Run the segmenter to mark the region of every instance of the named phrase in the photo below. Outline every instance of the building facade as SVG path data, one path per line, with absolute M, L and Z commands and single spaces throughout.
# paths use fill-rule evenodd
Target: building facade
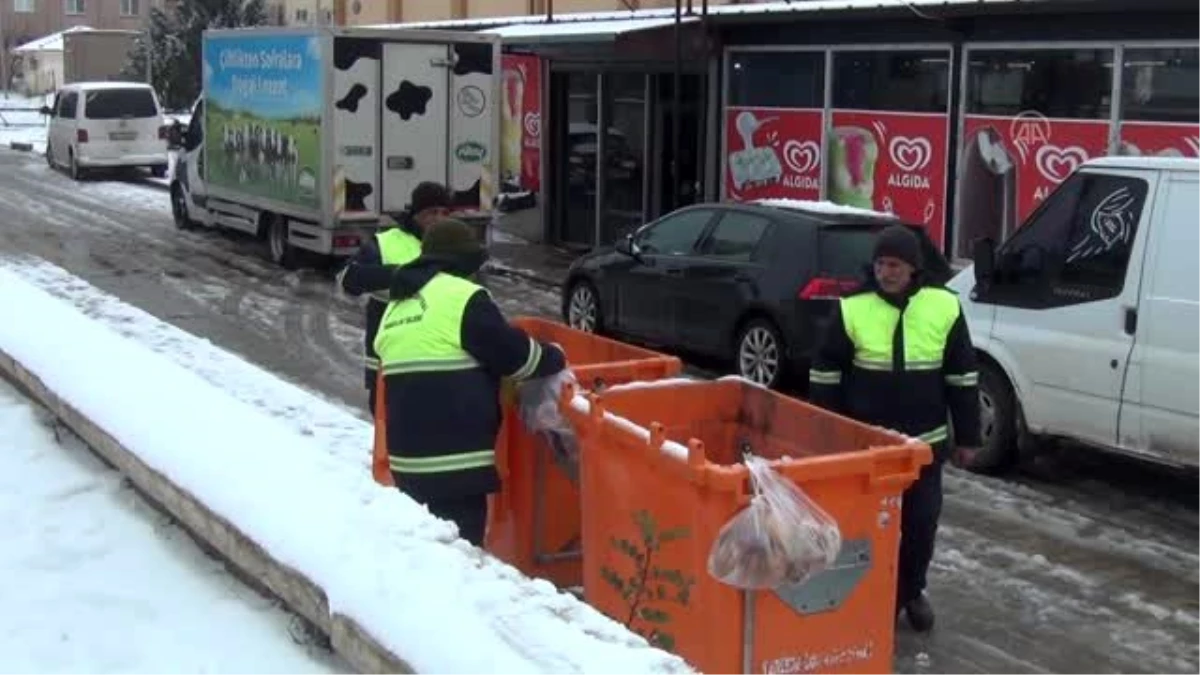
M 77 26 L 86 26 L 97 29 L 113 29 L 134 30 L 141 29 L 151 7 L 164 6 L 164 0 L 4 0 L 0 5 L 0 35 L 5 51 L 38 38 Z
M 300 26 L 331 25 L 335 23 L 335 0 L 272 0 L 267 3 L 268 24 L 284 26 Z M 375 0 L 381 4 L 386 0 Z
M 676 0 L 336 0 L 336 14 L 338 23 L 346 25 L 363 25 L 522 16 L 526 15 L 567 14 L 590 12 L 636 11 L 650 9 L 673 8 Z M 754 4 L 745 0 L 709 0 L 709 6 L 741 4 Z M 684 4 L 699 9 L 702 0 L 684 0 Z

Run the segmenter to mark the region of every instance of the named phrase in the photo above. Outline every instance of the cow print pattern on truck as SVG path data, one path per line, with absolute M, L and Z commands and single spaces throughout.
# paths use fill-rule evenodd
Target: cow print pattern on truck
M 407 121 L 416 115 L 425 115 L 428 104 L 433 95 L 431 87 L 414 84 L 407 80 L 403 80 L 398 89 L 387 97 L 386 106 L 389 110 L 399 115 L 403 121 Z
M 378 88 L 382 49 L 379 40 L 339 37 L 334 40 L 333 58 L 335 69 L 334 75 L 336 156 L 335 163 L 343 180 L 343 197 L 338 209 L 348 212 L 372 212 L 378 209 L 376 187 L 379 152 L 376 115 L 379 104 Z

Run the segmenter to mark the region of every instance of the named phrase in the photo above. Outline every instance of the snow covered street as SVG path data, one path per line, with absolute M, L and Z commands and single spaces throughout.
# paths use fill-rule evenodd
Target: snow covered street
M 948 470 L 942 530 L 930 580 L 939 625 L 928 638 L 898 627 L 896 669 L 902 672 L 1196 672 L 1200 667 L 1200 585 L 1195 481 L 1108 458 L 1078 458 L 1064 451 L 1034 473 L 995 480 Z M 329 449 L 334 461 L 365 466 L 370 439 L 360 373 L 361 305 L 335 292 L 329 272 L 285 272 L 265 260 L 257 243 L 236 235 L 174 230 L 166 193 L 151 187 L 101 179 L 78 184 L 47 167 L 42 156 L 0 150 L 0 265 L 106 326 Z M 344 669 L 289 641 L 289 618 L 224 574 L 129 491 L 114 473 L 67 440 L 65 448 L 12 389 L 0 384 L 0 433 L 19 440 L 3 458 L 4 540 L 21 544 L 4 550 L 6 597 L 18 598 L 0 639 L 0 651 L 26 656 L 15 669 L 324 672 Z M 558 316 L 558 293 L 532 283 L 495 275 L 492 290 L 508 313 Z M 126 654 L 108 631 L 152 631 L 142 654 Z M 264 379 L 251 363 L 300 385 L 303 390 Z M 108 578 L 139 580 L 137 591 L 118 591 Z M 172 645 L 171 635 L 190 635 L 186 644 Z M 47 615 L 44 606 L 73 609 Z M 238 650 L 221 647 L 235 637 Z
M 0 457 L 0 583 L 7 608 L 0 622 L 0 648 L 6 672 L 241 672 L 326 673 L 343 672 L 347 666 L 327 650 L 306 644 L 298 620 L 230 575 L 221 563 L 205 555 L 184 532 L 145 502 L 118 473 L 104 465 L 72 433 L 57 424 L 5 381 L 0 379 L 0 435 L 6 442 Z

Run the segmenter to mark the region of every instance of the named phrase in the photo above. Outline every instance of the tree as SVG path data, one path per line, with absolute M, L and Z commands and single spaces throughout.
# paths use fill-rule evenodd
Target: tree
M 147 64 L 150 64 L 150 82 L 158 93 L 164 107 L 169 110 L 185 109 L 193 103 L 201 90 L 202 64 L 202 38 L 204 30 L 210 28 L 231 28 L 264 25 L 267 18 L 264 0 L 177 0 L 170 9 L 151 8 L 144 31 L 136 38 L 123 72 L 125 76 L 143 81 L 147 79 Z

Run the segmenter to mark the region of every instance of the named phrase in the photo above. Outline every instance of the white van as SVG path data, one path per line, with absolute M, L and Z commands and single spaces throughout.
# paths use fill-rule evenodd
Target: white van
M 997 471 L 1007 467 L 1038 438 L 1063 438 L 1180 467 L 1197 467 L 1200 408 L 1198 346 L 1200 339 L 1200 159 L 1108 157 L 1088 161 L 1067 178 L 998 250 L 990 240 L 977 243 L 973 263 L 948 284 L 959 294 L 980 359 L 980 390 L 984 446 L 970 470 Z
M 57 93 L 53 104 L 42 109 L 42 113 L 50 117 L 46 154 L 50 166 L 65 167 L 76 180 L 82 178 L 89 168 L 147 167 L 159 178 L 166 175 L 168 164 L 168 129 L 154 90 L 148 84 L 133 82 L 82 82 L 65 85 Z

